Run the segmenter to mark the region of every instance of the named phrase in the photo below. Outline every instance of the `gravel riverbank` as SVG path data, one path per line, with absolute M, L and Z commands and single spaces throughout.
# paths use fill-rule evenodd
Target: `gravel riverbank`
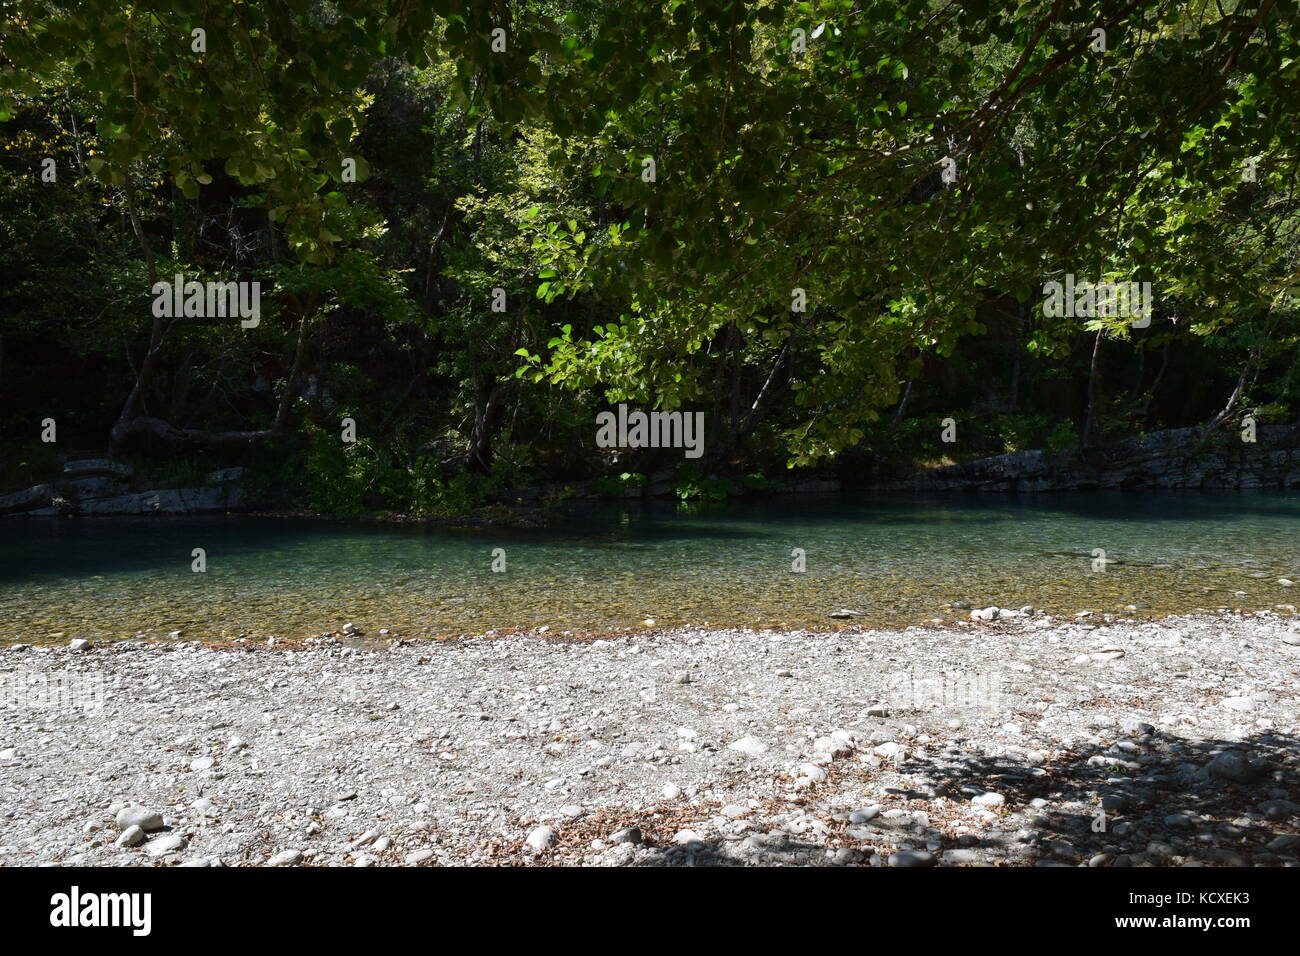
M 379 644 L 331 636 L 294 644 L 120 643 L 81 648 L 0 647 L 0 865 L 779 864 L 852 865 L 1300 865 L 1300 623 L 1270 614 L 1091 622 L 1030 615 L 954 627 L 796 632 L 678 629 L 581 640 L 543 633 Z

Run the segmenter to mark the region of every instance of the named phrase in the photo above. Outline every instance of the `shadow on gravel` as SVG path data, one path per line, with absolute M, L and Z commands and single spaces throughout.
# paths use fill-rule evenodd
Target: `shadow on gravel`
M 1000 837 L 973 844 L 987 860 L 1040 865 L 1091 863 L 1095 865 L 1283 865 L 1300 859 L 1300 739 L 1287 734 L 1261 731 L 1239 741 L 1180 737 L 1134 721 L 1126 723 L 1117 739 L 1087 752 L 1072 751 L 1035 763 L 1029 749 L 1001 757 L 952 747 L 940 755 L 911 753 L 899 769 L 927 781 L 935 794 L 965 803 L 982 794 L 999 794 L 1006 803 L 987 808 L 1004 818 Z
M 826 847 L 793 839 L 772 838 L 764 834 L 757 834 L 748 838 L 743 845 L 738 841 L 713 838 L 682 845 L 646 848 L 635 862 L 639 866 L 695 866 L 708 867 L 731 866 L 825 866 L 831 863 Z
M 627 863 L 639 866 L 819 866 L 835 865 L 943 866 L 1197 866 L 1300 865 L 1300 739 L 1284 733 L 1260 732 L 1238 741 L 1181 737 L 1129 720 L 1115 737 L 1081 749 L 1045 753 L 1010 745 L 999 755 L 955 742 L 940 750 L 908 749 L 902 763 L 889 768 L 910 778 L 908 785 L 882 787 L 863 764 L 845 761 L 835 766 L 823 792 L 813 788 L 794 800 L 776 799 L 744 817 L 752 825 L 727 837 L 707 833 L 721 808 L 659 805 L 630 820 L 625 811 L 596 813 L 564 831 L 570 852 L 582 853 L 594 838 L 608 839 L 617 830 L 635 826 L 639 847 Z M 874 794 L 851 813 L 842 801 L 826 801 L 832 793 L 861 789 Z M 787 831 L 785 818 L 793 811 L 803 822 L 803 830 Z M 821 836 L 797 836 L 815 827 Z

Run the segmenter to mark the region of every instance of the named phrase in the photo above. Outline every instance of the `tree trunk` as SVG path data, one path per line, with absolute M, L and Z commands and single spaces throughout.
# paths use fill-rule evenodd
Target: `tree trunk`
M 160 350 L 171 325 L 165 327 L 161 317 L 154 315 L 147 350 L 136 376 L 136 380 L 110 433 L 110 451 L 115 453 L 130 430 L 130 422 L 136 417 L 142 403 L 143 396 L 151 384 Z M 126 208 L 131 226 L 145 258 L 151 290 L 157 279 L 155 260 L 150 246 L 137 213 L 132 190 L 128 182 L 124 191 Z
M 82 202 L 79 216 L 88 234 L 95 246 L 98 256 L 102 259 L 106 252 L 101 232 L 96 226 L 90 211 L 93 207 L 94 200 L 90 192 L 91 178 L 84 164 L 82 141 L 75 111 L 70 109 L 69 114 L 73 137 L 74 153 L 80 174 L 81 187 L 79 191 Z
M 1096 382 L 1102 333 L 1100 329 L 1096 334 L 1091 358 L 1089 375 L 1087 387 L 1087 405 L 1084 428 L 1081 438 L 1081 444 L 1084 449 L 1090 450 L 1100 445 L 1100 425 L 1097 410 L 1097 387 Z
M 1022 302 L 1017 304 L 1017 319 L 1015 341 L 1015 348 L 1009 394 L 1005 410 L 1007 414 L 1013 414 L 1017 411 L 1019 403 L 1019 393 L 1022 370 L 1022 355 L 1023 351 L 1021 339 L 1025 322 L 1026 304 Z
M 1253 370 L 1260 350 L 1256 349 L 1251 353 L 1243 367 L 1235 386 L 1225 405 L 1206 426 L 1203 432 L 1203 437 L 1209 437 L 1231 414 L 1245 389 L 1248 378 Z
M 725 449 L 728 454 L 736 447 L 740 422 L 739 417 L 743 356 L 740 333 L 733 322 L 730 328 L 732 345 L 731 351 L 732 367 L 731 391 L 729 405 L 729 421 Z
M 904 392 L 888 426 L 888 431 L 891 433 L 895 431 L 900 423 L 913 394 L 914 380 L 910 378 L 906 384 Z
M 1162 381 L 1168 366 L 1169 358 L 1170 343 L 1167 342 L 1163 348 L 1161 362 L 1156 376 L 1150 388 L 1146 394 L 1140 409 L 1140 418 L 1144 420 L 1148 417 L 1151 404 Z
M 771 387 L 788 353 L 793 336 L 789 336 L 783 345 L 749 411 L 741 428 L 741 435 L 749 435 L 757 423 L 767 411 L 770 406 Z
M 493 419 L 507 388 L 500 383 L 493 383 L 489 390 L 480 376 L 475 376 L 474 382 L 475 396 L 474 419 L 467 456 L 467 465 L 470 470 L 480 474 L 489 474 L 493 460 L 492 435 Z

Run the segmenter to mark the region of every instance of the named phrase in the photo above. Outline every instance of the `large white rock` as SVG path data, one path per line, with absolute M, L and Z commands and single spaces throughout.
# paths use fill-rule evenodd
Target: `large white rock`
M 172 833 L 157 837 L 145 845 L 145 852 L 152 857 L 162 856 L 170 853 L 179 852 L 185 848 L 186 844 L 185 838 L 179 834 Z
M 137 826 L 147 833 L 162 829 L 164 825 L 163 819 L 160 813 L 149 808 L 137 805 L 130 805 L 120 809 L 115 818 L 116 825 L 122 830 L 126 830 L 133 826 Z
M 767 752 L 769 746 L 762 741 L 752 736 L 747 736 L 735 741 L 728 748 L 750 756 L 759 756 Z
M 535 852 L 542 852 L 553 845 L 556 834 L 552 827 L 543 825 L 535 828 L 529 833 L 526 839 L 527 845 Z

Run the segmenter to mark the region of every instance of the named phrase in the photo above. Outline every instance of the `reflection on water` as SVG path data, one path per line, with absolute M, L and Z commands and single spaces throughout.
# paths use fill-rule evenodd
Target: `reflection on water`
M 405 634 L 446 635 L 519 625 L 593 629 L 633 626 L 652 616 L 658 624 L 699 623 L 734 626 L 827 625 L 829 612 L 842 608 L 861 611 L 864 623 L 903 624 L 965 614 L 945 611 L 946 602 L 1119 613 L 1129 604 L 1151 614 L 1223 607 L 1268 608 L 1300 598 L 1300 496 L 1293 493 L 1127 493 L 1031 496 L 826 497 L 690 506 L 601 505 L 576 509 L 545 530 L 479 529 L 245 518 L 0 521 L 0 641 L 163 636 L 180 628 L 188 639 L 255 634 L 296 638 L 335 629 L 348 620 L 370 633 L 384 626 Z M 206 551 L 207 573 L 191 571 L 193 549 Z M 506 571 L 492 572 L 493 548 L 505 548 Z M 1112 561 L 1103 573 L 1093 572 L 1095 548 Z M 792 572 L 796 547 L 806 554 L 806 572 Z

